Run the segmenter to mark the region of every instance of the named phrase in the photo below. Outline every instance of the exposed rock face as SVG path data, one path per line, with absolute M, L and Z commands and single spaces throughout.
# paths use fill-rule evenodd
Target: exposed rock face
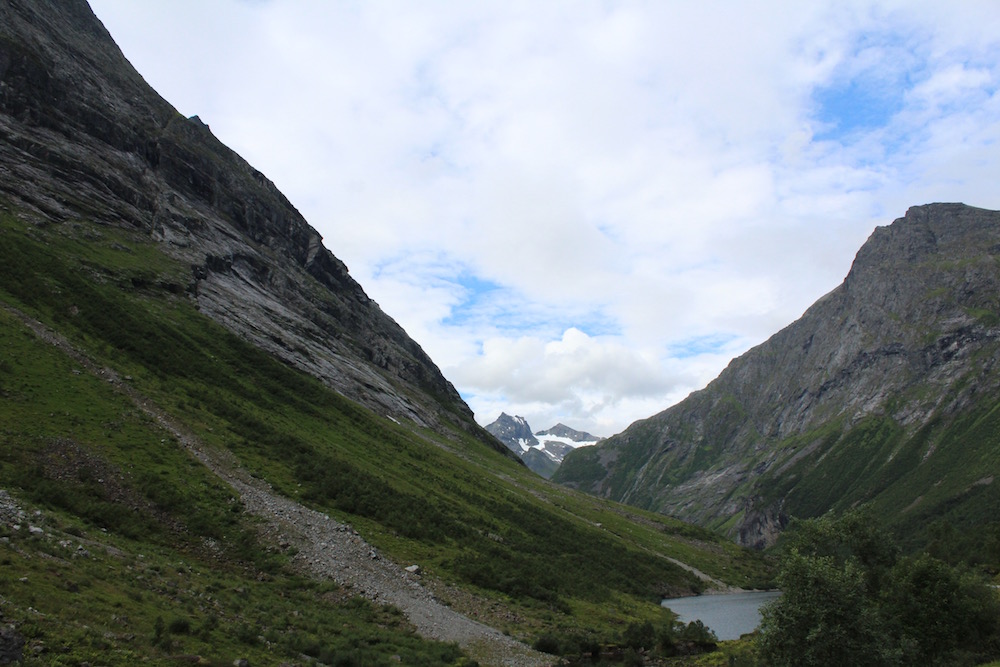
M 529 469 L 546 479 L 550 479 L 559 466 L 559 462 L 548 453 L 537 448 L 530 448 L 520 456 Z
M 962 446 L 961 420 L 990 411 L 1000 382 L 996 356 L 1000 345 L 1000 214 L 953 203 L 914 207 L 890 226 L 878 228 L 859 252 L 844 283 L 813 305 L 802 318 L 734 361 L 707 388 L 597 446 L 570 453 L 555 479 L 591 492 L 727 530 L 742 544 L 769 545 L 791 516 L 809 516 L 860 502 L 884 503 L 885 511 L 900 521 L 916 506 L 929 513 L 969 501 L 974 476 L 991 467 L 986 459 L 997 442 Z
M 0 206 L 28 214 L 41 225 L 83 218 L 147 231 L 150 242 L 191 267 L 190 283 L 183 287 L 202 311 L 249 341 L 317 377 L 345 395 L 381 413 L 444 431 L 450 422 L 493 442 L 475 423 L 468 407 L 416 342 L 372 301 L 349 275 L 347 267 L 323 246 L 321 237 L 265 176 L 216 139 L 199 117 L 185 118 L 151 89 L 126 60 L 84 0 L 10 0 L 0 4 Z
M 486 430 L 494 436 L 510 450 L 520 456 L 527 450 L 539 444 L 526 420 L 518 415 L 513 417 L 502 412 L 498 419 L 486 426 Z

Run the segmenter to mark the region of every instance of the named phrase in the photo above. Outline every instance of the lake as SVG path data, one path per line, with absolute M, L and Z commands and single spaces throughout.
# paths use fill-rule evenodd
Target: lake
M 754 591 L 728 594 L 713 594 L 663 600 L 661 605 L 668 608 L 678 615 L 678 620 L 686 624 L 695 620 L 700 620 L 717 635 L 719 640 L 737 639 L 743 634 L 753 631 L 761 621 L 760 610 L 761 605 L 780 596 L 780 591 Z

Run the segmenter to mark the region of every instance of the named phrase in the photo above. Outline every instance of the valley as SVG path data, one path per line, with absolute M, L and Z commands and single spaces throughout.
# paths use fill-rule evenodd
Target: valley
M 0 481 L 28 512 L 40 511 L 64 541 L 84 537 L 92 554 L 98 544 L 134 562 L 157 552 L 159 563 L 179 562 L 226 579 L 235 591 L 249 574 L 258 597 L 286 596 L 289 577 L 302 576 L 334 587 L 338 601 L 360 596 L 394 604 L 402 631 L 461 644 L 482 664 L 491 664 L 491 641 L 519 653 L 527 650 L 480 625 L 482 621 L 526 643 L 555 622 L 612 642 L 617 619 L 659 615 L 654 602 L 666 593 L 701 590 L 706 584 L 672 562 L 689 563 L 719 579 L 748 587 L 767 578 L 768 565 L 711 534 L 661 516 L 636 514 L 549 485 L 521 465 L 459 430 L 445 440 L 431 431 L 378 416 L 343 399 L 313 379 L 229 335 L 169 291 L 134 290 L 127 274 L 139 253 L 143 270 L 155 264 L 156 250 L 132 232 L 82 224 L 37 235 L 36 229 L 7 217 L 3 230 L 5 303 L 3 337 L 4 446 L 0 460 Z M 169 586 L 131 605 L 129 639 L 73 649 L 81 660 L 121 652 L 120 665 L 136 652 L 166 656 L 164 645 L 150 643 L 158 619 L 171 609 L 191 629 L 218 622 L 220 632 L 252 621 L 239 607 L 198 604 L 177 608 L 168 602 Z M 4 621 L 22 629 L 36 608 L 50 619 L 25 639 L 44 650 L 82 628 L 43 593 L 14 587 L 5 594 Z M 166 647 L 210 657 L 225 649 L 267 662 L 299 642 L 219 642 L 215 630 L 170 634 Z M 51 542 L 5 523 L 3 547 L 12 569 L 48 581 L 54 573 L 34 570 Z M 102 271 L 120 279 L 93 283 L 85 278 L 102 252 L 79 253 L 83 238 L 97 249 L 126 248 L 102 256 L 126 262 Z M 78 561 L 66 561 L 55 578 L 75 577 Z M 378 642 L 371 655 L 398 649 Z M 419 578 L 403 570 L 413 563 L 420 567 Z M 113 577 L 88 565 L 92 577 Z M 112 614 L 99 624 L 113 631 Z M 46 273 L 31 272 L 43 260 Z
M 198 116 L 185 117 L 145 83 L 84 0 L 0 1 L 0 665 L 423 665 L 536 667 L 568 664 L 755 665 L 759 648 L 753 639 L 718 640 L 707 627 L 682 623 L 659 603 L 665 598 L 796 586 L 788 564 L 827 573 L 848 562 L 830 578 L 857 602 L 861 565 L 880 585 L 925 578 L 982 603 L 966 615 L 985 622 L 976 656 L 992 656 L 992 601 L 982 599 L 981 581 L 1000 572 L 998 355 L 1000 342 L 1000 213 L 957 204 L 916 206 L 864 244 L 845 282 L 771 339 L 736 359 L 709 387 L 607 439 L 558 425 L 534 434 L 524 418 L 505 414 L 485 428 L 428 354 L 367 293 L 274 183 L 216 138 Z M 866 589 L 891 636 L 910 650 L 915 630 L 892 627 L 895 609 L 921 621 L 925 605 Z M 903 549 L 876 542 L 892 533 Z

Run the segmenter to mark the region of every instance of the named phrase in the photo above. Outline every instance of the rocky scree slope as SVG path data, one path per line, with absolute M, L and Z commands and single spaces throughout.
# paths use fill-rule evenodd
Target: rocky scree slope
M 350 276 L 347 267 L 323 245 L 321 237 L 264 175 L 222 144 L 197 117 L 185 118 L 150 88 L 125 58 L 84 0 L 13 0 L 0 4 L 0 204 L 4 197 L 14 210 L 29 212 L 38 225 L 82 219 L 146 230 L 149 241 L 192 267 L 187 283 L 163 286 L 194 299 L 202 311 L 239 335 L 375 411 L 445 432 L 455 424 L 502 450 L 476 423 L 459 394 L 415 341 L 371 300 Z
M 1000 494 L 994 475 L 1000 467 L 999 370 L 1000 336 L 1000 213 L 957 204 L 916 206 L 889 226 L 877 228 L 858 253 L 845 282 L 811 306 L 801 318 L 732 362 L 710 385 L 665 411 L 637 423 L 598 446 L 571 452 L 555 476 L 557 482 L 724 530 L 743 545 L 770 546 L 792 516 L 814 516 L 862 502 L 874 503 L 884 518 L 917 534 L 942 517 L 959 527 L 995 520 Z

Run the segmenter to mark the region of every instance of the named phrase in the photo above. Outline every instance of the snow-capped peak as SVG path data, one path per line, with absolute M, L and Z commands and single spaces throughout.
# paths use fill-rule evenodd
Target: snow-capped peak
M 576 431 L 560 423 L 550 429 L 538 432 L 533 434 L 526 419 L 521 416 L 512 416 L 502 413 L 499 417 L 485 428 L 524 460 L 533 470 L 549 478 L 568 452 L 575 448 L 595 444 L 602 439 L 585 432 Z

